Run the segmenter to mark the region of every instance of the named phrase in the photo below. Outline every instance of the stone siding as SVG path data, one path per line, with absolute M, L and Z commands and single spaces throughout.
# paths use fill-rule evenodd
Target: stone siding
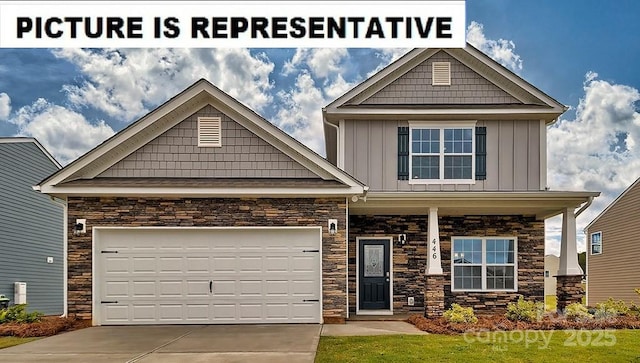
M 439 216 L 439 223 L 441 250 L 444 279 L 444 308 L 449 308 L 452 303 L 473 307 L 478 313 L 503 312 L 509 302 L 517 300 L 519 295 L 538 301 L 544 301 L 544 221 L 524 216 L 467 216 L 461 217 Z M 425 275 L 428 216 L 424 215 L 415 216 L 350 216 L 349 237 L 349 309 L 354 314 L 356 305 L 356 237 L 393 237 L 393 259 L 394 297 L 393 301 L 394 313 L 401 314 L 420 312 L 425 312 L 425 283 L 428 279 Z M 517 236 L 518 258 L 518 292 L 451 292 L 451 240 L 452 236 Z M 404 246 L 397 243 L 397 234 L 407 233 L 407 242 Z M 415 306 L 407 306 L 407 300 L 409 296 L 415 297 Z
M 341 198 L 330 199 L 298 198 L 269 199 L 265 198 L 219 198 L 215 199 L 197 198 L 103 198 L 69 197 L 68 204 L 68 310 L 70 316 L 90 320 L 92 316 L 92 228 L 98 226 L 123 226 L 128 227 L 151 226 L 184 226 L 213 227 L 244 226 L 322 226 L 322 276 L 323 316 L 325 322 L 343 322 L 346 317 L 346 283 L 345 279 L 346 267 L 346 200 Z M 82 235 L 74 235 L 73 226 L 77 218 L 85 218 L 87 232 Z M 338 232 L 331 236 L 327 229 L 327 221 L 330 217 L 338 220 Z
M 557 282 L 557 310 L 559 313 L 563 313 L 566 306 L 575 303 L 581 303 L 585 293 L 582 284 L 582 275 L 562 275 L 556 276 Z

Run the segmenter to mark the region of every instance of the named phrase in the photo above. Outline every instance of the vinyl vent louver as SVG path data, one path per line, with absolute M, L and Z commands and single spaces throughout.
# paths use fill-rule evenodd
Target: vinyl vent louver
M 198 117 L 198 147 L 222 147 L 221 139 L 222 138 L 221 131 L 221 117 Z
M 432 62 L 432 85 L 437 86 L 447 85 L 445 86 L 451 85 L 450 62 Z

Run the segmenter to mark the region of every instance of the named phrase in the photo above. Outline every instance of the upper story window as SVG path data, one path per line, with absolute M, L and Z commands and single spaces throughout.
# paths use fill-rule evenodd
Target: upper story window
M 591 255 L 595 255 L 602 254 L 602 232 L 594 232 L 596 233 L 591 233 L 590 237 Z
M 440 183 L 444 182 L 459 183 L 473 183 L 475 166 L 475 123 L 458 123 L 442 126 L 426 123 L 410 123 L 410 183 Z

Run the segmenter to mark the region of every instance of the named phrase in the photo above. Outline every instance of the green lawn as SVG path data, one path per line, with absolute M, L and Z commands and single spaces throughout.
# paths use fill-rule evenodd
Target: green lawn
M 39 338 L 27 338 L 7 337 L 0 337 L 0 349 L 25 343 L 38 339 Z
M 523 331 L 488 333 L 478 336 L 472 335 L 462 336 L 431 335 L 415 336 L 402 335 L 390 336 L 342 337 L 321 337 L 315 362 L 476 362 L 621 362 L 640 361 L 640 330 L 623 330 L 589 331 Z

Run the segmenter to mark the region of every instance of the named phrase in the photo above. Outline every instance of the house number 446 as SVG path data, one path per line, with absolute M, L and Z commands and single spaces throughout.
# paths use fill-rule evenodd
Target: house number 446
M 437 259 L 437 256 L 436 251 L 437 253 L 436 244 L 436 239 L 433 239 L 432 242 L 432 250 L 434 253 L 432 255 L 432 259 Z

